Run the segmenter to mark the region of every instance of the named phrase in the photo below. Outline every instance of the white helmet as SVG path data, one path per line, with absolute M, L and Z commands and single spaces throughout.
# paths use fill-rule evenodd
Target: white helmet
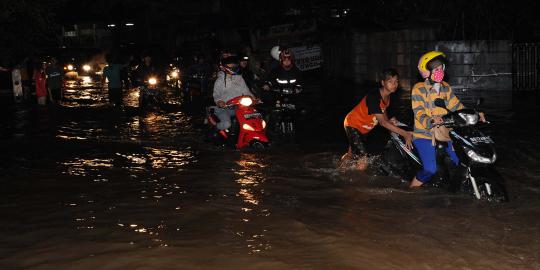
M 271 49 L 270 53 L 272 57 L 273 58 L 278 61 L 281 59 L 279 58 L 280 52 L 280 46 L 275 46 Z

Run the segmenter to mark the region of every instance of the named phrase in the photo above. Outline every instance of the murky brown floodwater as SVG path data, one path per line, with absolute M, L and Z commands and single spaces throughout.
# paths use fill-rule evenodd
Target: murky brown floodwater
M 0 269 L 540 269 L 540 177 L 538 131 L 524 128 L 529 121 L 524 112 L 491 116 L 499 132 L 493 135 L 499 144 L 500 171 L 507 179 L 511 202 L 498 204 L 476 201 L 466 194 L 449 194 L 429 189 L 413 192 L 406 189 L 406 184 L 397 179 L 352 171 L 337 171 L 336 164 L 345 147 L 344 138 L 313 138 L 305 143 L 283 144 L 262 152 L 241 152 L 216 148 L 201 139 L 200 118 L 184 113 L 173 99 L 165 109 L 140 112 L 133 106 L 120 111 L 105 105 L 107 98 L 101 90 L 80 85 L 67 91 L 67 100 L 61 108 L 37 108 L 33 105 L 5 105 L 2 109 L 0 172 Z M 134 102 L 134 93 L 129 93 L 126 102 Z

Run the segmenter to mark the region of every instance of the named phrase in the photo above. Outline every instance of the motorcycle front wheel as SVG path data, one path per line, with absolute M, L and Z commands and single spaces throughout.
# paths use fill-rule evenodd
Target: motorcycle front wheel
M 508 202 L 509 198 L 506 189 L 504 185 L 504 180 L 498 171 L 495 170 L 495 168 L 488 167 L 488 168 L 471 168 L 468 176 L 470 184 L 470 190 L 477 199 L 490 201 L 491 202 Z

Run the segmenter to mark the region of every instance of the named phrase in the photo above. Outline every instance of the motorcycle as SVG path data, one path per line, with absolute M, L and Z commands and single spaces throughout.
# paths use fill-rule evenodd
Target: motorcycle
M 207 76 L 204 74 L 197 73 L 188 75 L 185 76 L 184 99 L 187 102 L 192 102 L 199 101 L 203 95 L 206 91 L 207 80 Z
M 447 143 L 436 141 L 436 158 L 438 171 L 431 182 L 437 186 L 445 186 L 451 191 L 456 191 L 460 189 L 471 194 L 479 200 L 498 201 L 508 201 L 508 196 L 504 184 L 504 180 L 494 166 L 497 156 L 495 149 L 495 142 L 488 136 L 479 130 L 480 126 L 489 124 L 479 122 L 479 113 L 474 109 L 463 109 L 452 112 L 446 109 L 444 100 L 435 99 L 435 106 L 443 108 L 449 112 L 441 118 L 445 121 L 441 124 L 450 129 L 450 137 L 453 143 L 453 147 L 460 161 L 458 166 L 453 165 L 445 150 Z M 419 156 L 415 149 L 408 149 L 403 138 L 395 133 L 391 133 L 390 138 L 383 153 L 383 172 L 409 180 L 413 178 L 416 172 L 423 167 Z M 400 128 L 411 131 L 412 128 L 403 123 L 397 122 Z
M 179 91 L 181 88 L 182 83 L 181 82 L 181 72 L 179 67 L 175 65 L 171 64 L 170 64 L 168 69 L 166 78 L 167 84 L 170 87 Z
M 270 112 L 269 121 L 273 132 L 275 132 L 280 135 L 287 136 L 294 135 L 296 132 L 296 119 L 298 111 L 297 110 L 297 95 L 303 91 L 302 85 L 296 84 L 296 79 L 292 79 L 288 80 L 284 79 L 276 79 L 275 85 L 273 83 L 272 91 L 274 94 L 272 99 L 273 107 Z
M 248 146 L 257 149 L 265 148 L 269 146 L 269 141 L 265 133 L 266 123 L 262 118 L 262 116 L 254 107 L 256 102 L 249 96 L 239 96 L 230 100 L 226 104 L 226 108 L 231 108 L 235 110 L 235 117 L 232 119 L 231 126 L 228 130 L 218 130 L 217 127 L 218 119 L 214 112 L 217 107 L 215 106 L 208 107 L 205 122 L 208 126 L 209 136 L 217 142 L 221 144 L 225 143 L 235 147 L 237 149 L 242 149 Z
M 139 107 L 144 108 L 150 105 L 158 105 L 162 103 L 164 93 L 163 92 L 163 87 L 157 76 L 149 76 L 139 87 Z

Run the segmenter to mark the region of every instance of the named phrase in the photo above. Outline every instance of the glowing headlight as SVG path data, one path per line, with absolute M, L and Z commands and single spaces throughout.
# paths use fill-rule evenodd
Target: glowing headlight
M 479 155 L 474 151 L 470 149 L 466 149 L 467 156 L 473 160 L 474 161 L 481 163 L 490 164 L 495 162 L 497 157 L 495 153 L 492 158 L 487 158 Z
M 171 78 L 178 78 L 179 74 L 178 71 L 172 71 L 170 75 Z
M 253 100 L 249 97 L 244 97 L 240 100 L 240 104 L 244 106 L 250 106 L 253 102 Z
M 84 71 L 88 72 L 89 71 L 92 69 L 90 65 L 83 65 L 83 67 L 82 67 Z
M 70 64 L 68 65 L 67 66 L 67 70 L 71 71 L 74 70 L 74 66 Z
M 157 83 L 157 79 L 155 78 L 149 78 L 148 81 L 149 84 L 152 85 L 156 85 Z
M 264 130 L 266 127 L 266 123 L 263 119 L 262 122 L 262 126 Z
M 242 125 L 242 128 L 245 130 L 254 131 L 255 129 L 251 126 L 250 125 L 245 123 L 245 124 Z
M 479 117 L 477 113 L 472 114 L 468 113 L 459 113 L 458 115 L 465 121 L 467 125 L 475 125 L 478 121 Z

